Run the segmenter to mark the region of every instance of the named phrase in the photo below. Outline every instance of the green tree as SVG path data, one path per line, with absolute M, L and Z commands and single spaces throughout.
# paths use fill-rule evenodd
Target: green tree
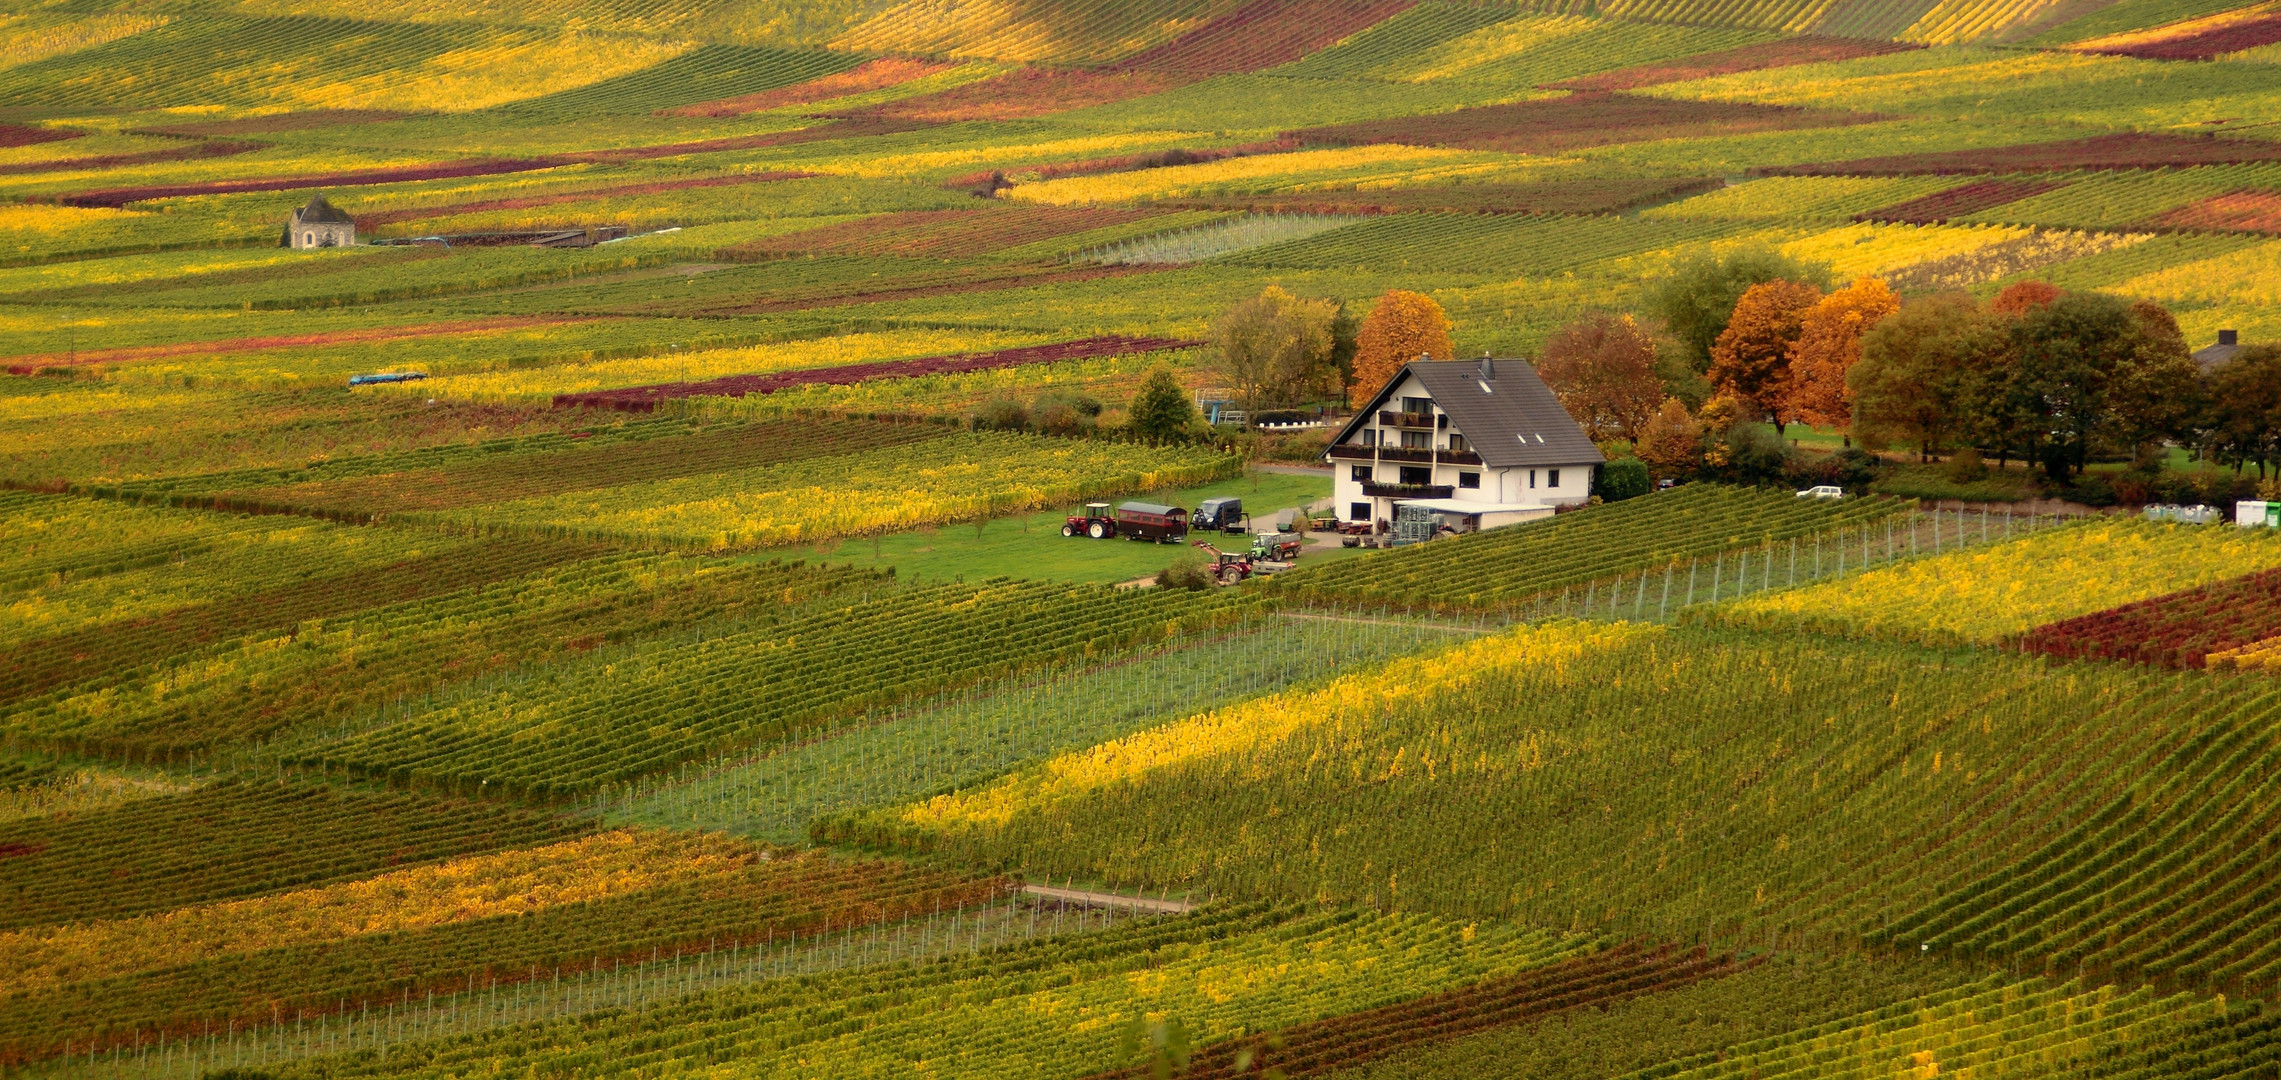
M 1169 368 L 1159 365 L 1149 372 L 1128 409 L 1128 425 L 1132 433 L 1142 439 L 1154 443 L 1184 440 L 1196 418 L 1196 411 L 1186 391 Z
M 1777 280 L 1805 283 L 1826 290 L 1832 281 L 1828 266 L 1794 260 L 1767 246 L 1750 246 L 1721 255 L 1705 248 L 1683 258 L 1651 294 L 1651 306 L 1696 372 L 1708 372 L 1712 361 L 1711 350 L 1728 324 L 1737 303 L 1751 286 Z
M 2209 444 L 2213 458 L 2222 463 L 2239 467 L 2255 462 L 2261 473 L 2281 459 L 2281 346 L 2261 345 L 2244 348 L 2224 364 L 2211 371 L 2207 379 Z
M 2201 372 L 2174 317 L 2158 304 L 2139 300 L 2129 308 L 2137 333 L 2129 362 L 2110 374 L 2108 393 L 2113 438 L 2136 457 L 2147 457 L 2163 439 L 2186 439 L 2203 411 Z
M 1852 395 L 1854 434 L 1868 447 L 1914 446 L 1924 461 L 1981 428 L 1975 408 L 1982 378 L 2001 363 L 2009 344 L 2005 324 L 1965 293 L 1952 293 L 1912 300 L 1871 329 L 1862 340 L 1862 359 L 1848 371 L 1847 382 Z
M 1247 410 L 1291 405 L 1344 384 L 1335 367 L 1334 325 L 1338 317 L 1338 306 L 1330 301 L 1301 299 L 1272 284 L 1255 297 L 1235 304 L 1216 320 L 1209 335 L 1219 355 L 1218 368 Z
M 2113 428 L 2111 389 L 2115 377 L 2135 366 L 2144 333 L 2128 302 L 2102 293 L 2069 293 L 2025 312 L 2012 324 L 2012 365 L 2000 370 L 1987 398 L 1989 418 L 2024 445 L 2027 459 L 2042 467 L 2052 482 L 2064 482 L 2087 464 L 2094 442 Z

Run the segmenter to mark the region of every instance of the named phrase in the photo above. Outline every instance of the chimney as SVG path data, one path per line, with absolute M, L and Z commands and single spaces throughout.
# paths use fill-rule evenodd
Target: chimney
M 2238 331 L 2233 329 L 2222 329 L 2218 331 L 2217 344 L 2223 346 L 2234 346 L 2238 344 Z
M 1494 362 L 1486 353 L 1480 360 L 1479 376 L 1482 381 L 1491 381 L 1495 379 Z

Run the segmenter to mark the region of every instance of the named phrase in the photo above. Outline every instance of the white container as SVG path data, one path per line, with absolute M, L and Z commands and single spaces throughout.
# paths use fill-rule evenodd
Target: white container
M 2281 527 L 2281 502 L 2273 502 L 2254 500 L 2237 501 L 2235 521 L 2238 526 L 2247 527 L 2261 526 L 2270 527 Z

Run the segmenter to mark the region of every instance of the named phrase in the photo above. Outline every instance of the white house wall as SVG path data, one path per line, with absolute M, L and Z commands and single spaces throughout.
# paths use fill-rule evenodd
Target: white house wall
M 1429 484 L 1450 486 L 1452 499 L 1489 505 L 1535 504 L 1561 505 L 1582 503 L 1588 499 L 1594 462 L 1583 462 L 1554 466 L 1496 468 L 1440 462 L 1432 464 L 1384 460 L 1369 462 L 1333 458 L 1336 511 L 1345 521 L 1391 520 L 1396 499 L 1367 497 L 1363 492 L 1363 480 L 1355 475 L 1358 467 L 1379 484 L 1400 484 L 1403 467 L 1429 470 Z M 1399 448 L 1403 427 L 1380 427 L 1375 409 L 1365 425 L 1355 430 L 1341 446 L 1366 447 L 1373 437 Z M 1402 412 L 1401 402 L 1404 397 L 1432 397 L 1413 375 L 1406 375 L 1393 393 L 1387 396 L 1385 411 Z M 1436 427 L 1427 433 L 1432 449 L 1448 450 L 1449 435 L 1464 433 L 1454 426 Z M 1461 486 L 1466 473 L 1477 475 L 1479 487 Z M 1358 504 L 1368 504 L 1367 514 L 1359 517 L 1353 512 Z M 1437 403 L 1431 409 L 1435 416 L 1446 415 Z

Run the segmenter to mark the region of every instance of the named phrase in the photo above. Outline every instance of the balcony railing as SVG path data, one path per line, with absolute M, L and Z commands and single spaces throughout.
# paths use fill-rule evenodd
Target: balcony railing
M 1362 484 L 1364 497 L 1375 498 L 1420 499 L 1445 499 L 1453 497 L 1455 488 L 1449 485 L 1415 484 L 1392 484 L 1372 482 Z
M 1446 464 L 1477 466 L 1482 464 L 1480 456 L 1470 451 L 1432 450 L 1414 448 L 1357 446 L 1343 444 L 1330 447 L 1328 454 L 1332 459 L 1349 460 L 1379 460 L 1393 462 Z
M 1381 427 L 1414 428 L 1434 429 L 1440 425 L 1442 419 L 1433 414 L 1421 414 L 1390 411 L 1379 411 L 1378 422 Z

